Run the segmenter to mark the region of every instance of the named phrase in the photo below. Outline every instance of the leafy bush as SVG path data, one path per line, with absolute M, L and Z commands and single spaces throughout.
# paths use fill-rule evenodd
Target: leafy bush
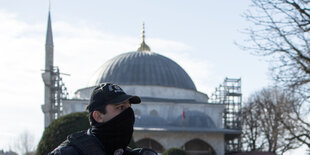
M 46 128 L 45 129 L 42 137 L 39 143 L 36 153 L 36 155 L 45 155 L 49 153 L 66 139 L 66 137 L 72 133 L 83 130 L 87 130 L 90 127 L 88 119 L 88 113 L 86 112 L 77 112 L 79 113 L 74 113 L 63 116 L 55 120 Z
M 186 152 L 185 151 L 178 148 L 171 148 L 163 152 L 163 155 L 186 155 Z
M 63 116 L 59 118 L 54 121 L 46 128 L 40 141 L 36 152 L 36 155 L 45 155 L 47 154 L 53 150 L 67 138 L 67 136 L 75 132 L 83 130 L 87 130 L 90 127 L 88 119 L 88 113 L 86 112 L 76 112 L 78 113 L 74 113 Z M 132 138 L 129 145 L 129 147 L 134 148 L 136 148 L 136 143 L 135 143 Z

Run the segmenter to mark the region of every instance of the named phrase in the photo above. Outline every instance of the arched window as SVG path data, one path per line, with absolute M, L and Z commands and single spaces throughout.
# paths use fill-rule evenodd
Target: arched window
M 144 138 L 146 139 L 142 139 L 136 142 L 137 146 L 143 148 L 150 148 L 154 150 L 159 153 L 163 152 L 164 150 L 163 146 L 159 143 L 156 141 L 149 138 Z
M 158 116 L 158 112 L 156 110 L 152 110 L 150 113 L 151 116 Z
M 184 146 L 182 148 L 186 151 L 188 155 L 216 155 L 216 153 L 212 147 L 210 145 L 203 141 L 199 139 L 194 139 L 192 140 L 191 140 L 184 144 Z

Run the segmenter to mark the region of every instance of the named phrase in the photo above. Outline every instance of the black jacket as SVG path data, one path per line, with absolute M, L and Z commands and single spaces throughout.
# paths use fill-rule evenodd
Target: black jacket
M 89 130 L 85 131 L 83 131 L 72 134 L 68 136 L 66 140 L 62 143 L 55 149 L 51 152 L 50 151 L 49 155 L 109 155 L 104 151 L 104 147 L 102 144 Z M 124 150 L 123 154 L 121 155 L 138 155 L 143 154 L 144 151 L 150 151 L 150 150 L 151 149 L 137 148 L 132 150 L 128 148 L 128 149 Z M 157 155 L 157 153 L 152 150 L 151 151 L 151 152 L 153 152 Z
M 49 155 L 95 155 L 107 155 L 104 150 L 104 147 L 100 142 L 89 130 L 85 131 L 77 132 L 76 133 L 69 135 L 65 141 L 60 144 L 57 148 L 52 151 Z

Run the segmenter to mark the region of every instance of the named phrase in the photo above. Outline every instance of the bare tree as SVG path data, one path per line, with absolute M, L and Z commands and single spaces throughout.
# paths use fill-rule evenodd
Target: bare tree
M 265 56 L 271 63 L 271 69 L 274 79 L 280 84 L 288 89 L 293 93 L 300 96 L 299 97 L 304 100 L 299 105 L 294 107 L 294 111 L 287 114 L 287 120 L 281 123 L 291 131 L 292 138 L 296 139 L 305 144 L 310 148 L 310 119 L 309 121 L 310 105 L 309 101 L 310 99 L 310 0 L 252 0 L 252 5 L 251 10 L 246 12 L 243 16 L 252 24 L 245 32 L 250 38 L 240 47 L 254 51 L 254 53 L 260 56 Z M 295 129 L 293 130 L 292 125 Z
M 251 102 L 248 102 L 242 109 L 242 117 L 243 123 L 242 121 L 243 127 L 243 136 L 242 134 L 243 139 L 243 143 L 245 146 L 245 150 L 248 151 L 259 151 L 263 149 L 263 142 L 261 142 L 261 134 L 262 132 L 260 126 L 261 123 L 258 120 L 257 122 L 257 118 L 259 118 L 259 111 L 256 110 L 255 103 Z
M 254 50 L 256 54 L 263 56 L 269 56 L 273 62 L 272 68 L 274 72 L 274 77 L 285 85 L 292 87 L 300 87 L 309 85 L 310 79 L 310 37 L 309 33 L 310 29 L 310 1 L 308 0 L 252 0 L 252 11 L 245 12 L 244 17 L 253 24 L 246 32 L 249 36 L 249 42 L 243 46 L 244 48 Z
M 310 118 L 308 113 L 309 109 L 308 111 L 309 106 L 307 109 L 308 104 L 304 104 L 304 102 L 295 102 L 295 104 L 293 105 L 286 105 L 289 107 L 285 107 L 281 109 L 282 111 L 282 117 L 281 122 L 288 131 L 289 131 L 290 135 L 290 140 L 295 139 L 296 139 L 309 147 L 308 148 L 310 149 L 310 125 L 309 120 Z
M 287 93 L 277 88 L 268 88 L 260 91 L 250 96 L 242 111 L 243 115 L 243 140 L 244 148 L 248 151 L 266 151 L 279 154 L 282 154 L 287 151 L 299 147 L 298 141 L 291 137 L 289 133 L 290 131 L 280 122 L 285 118 L 282 111 L 285 109 L 288 113 L 293 111 L 286 109 L 293 105 L 296 101 L 294 97 Z
M 35 151 L 34 136 L 30 131 L 26 130 L 24 131 L 19 135 L 14 144 L 14 145 L 16 149 L 17 150 L 24 155 L 30 155 L 34 154 Z

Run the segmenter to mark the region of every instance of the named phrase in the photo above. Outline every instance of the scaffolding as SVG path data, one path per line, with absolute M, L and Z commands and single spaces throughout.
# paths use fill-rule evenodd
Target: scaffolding
M 42 75 L 43 80 L 45 85 L 46 97 L 45 103 L 42 107 L 44 114 L 48 116 L 46 121 L 47 121 L 45 125 L 46 127 L 54 120 L 62 116 L 63 108 L 62 101 L 63 99 L 67 99 L 68 95 L 67 89 L 62 79 L 61 75 L 67 75 L 69 74 L 60 73 L 59 69 L 57 66 L 53 66 L 48 70 L 44 70 L 44 72 Z
M 224 128 L 228 129 L 237 130 L 242 130 L 241 123 L 241 105 L 242 101 L 241 84 L 241 78 L 235 79 L 229 78 L 225 78 L 224 82 L 217 88 L 211 98 L 214 104 L 215 103 L 223 104 L 225 105 L 225 109 L 223 115 L 223 120 Z M 234 135 L 236 134 L 228 134 L 226 135 L 225 136 L 225 152 L 228 153 L 233 152 L 237 152 L 241 151 L 241 136 L 240 134 Z
M 52 71 L 51 92 L 51 100 L 53 112 L 53 121 L 61 116 L 62 116 L 63 107 L 62 105 L 62 101 L 63 99 L 67 99 L 68 95 L 67 89 L 62 79 L 61 74 L 63 75 L 67 75 L 69 74 L 60 73 L 59 67 L 55 66 Z

